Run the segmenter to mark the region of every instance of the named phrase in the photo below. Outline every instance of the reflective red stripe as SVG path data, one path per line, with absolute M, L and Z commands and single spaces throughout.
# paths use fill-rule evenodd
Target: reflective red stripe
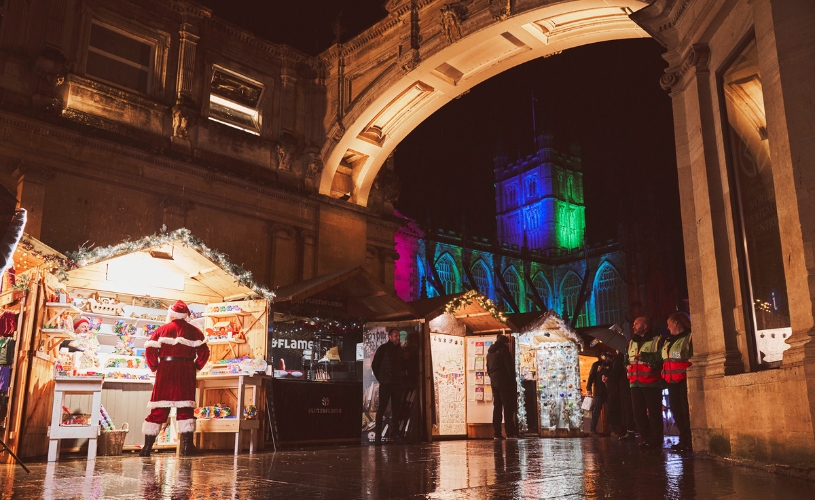
M 636 361 L 627 367 L 628 374 L 628 379 L 630 383 L 652 384 L 658 381 L 659 377 L 652 372 L 650 365 L 644 363 L 640 363 Z
M 663 363 L 662 378 L 669 383 L 677 383 L 687 379 L 687 369 L 692 363 L 685 361 L 679 361 L 667 359 Z

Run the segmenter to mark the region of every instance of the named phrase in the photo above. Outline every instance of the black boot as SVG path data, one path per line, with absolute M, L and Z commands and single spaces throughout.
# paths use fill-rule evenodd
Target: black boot
M 145 442 L 143 448 L 140 450 L 139 455 L 141 457 L 148 457 L 151 455 L 152 447 L 156 439 L 156 435 L 145 435 Z
M 181 443 L 180 452 L 180 456 L 193 456 L 200 455 L 201 452 L 194 446 L 193 439 L 194 433 L 190 432 L 191 433 L 181 433 L 180 436 Z

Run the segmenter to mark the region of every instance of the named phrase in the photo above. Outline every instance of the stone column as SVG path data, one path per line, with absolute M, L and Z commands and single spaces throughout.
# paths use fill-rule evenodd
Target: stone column
M 766 114 L 768 135 L 777 205 L 778 219 L 785 269 L 787 291 L 793 333 L 788 342 L 792 347 L 784 353 L 783 366 L 806 364 L 808 377 L 815 386 L 815 322 L 815 204 L 812 194 L 815 189 L 815 99 L 815 3 L 808 0 L 788 0 L 784 1 L 754 0 L 752 5 Z M 815 394 L 815 389 L 810 388 L 810 394 Z
M 180 197 L 167 196 L 162 200 L 160 204 L 163 210 L 163 224 L 169 232 L 186 226 L 187 222 L 187 215 L 189 211 L 193 210 L 194 206 L 193 202 Z
M 49 168 L 22 161 L 12 175 L 17 179 L 17 192 L 18 208 L 24 208 L 27 212 L 27 220 L 25 232 L 34 238 L 41 239 L 46 191 L 48 181 L 54 178 L 54 174 Z
M 281 286 L 291 284 L 297 281 L 297 261 L 298 259 L 296 250 L 295 228 L 284 224 L 276 223 L 269 223 L 269 230 L 271 254 L 269 284 L 270 287 Z
M 694 364 L 692 370 L 697 377 L 718 377 L 742 372 L 744 367 L 734 312 L 741 314 L 733 273 L 734 266 L 730 243 L 733 239 L 733 230 L 725 198 L 726 168 L 720 161 L 717 138 L 718 130 L 714 112 L 714 100 L 711 94 L 716 85 L 708 67 L 710 52 L 705 44 L 694 44 L 684 57 L 680 66 L 666 73 L 661 80 L 663 88 L 670 90 L 673 105 L 682 219 L 690 305 L 694 330 Z
M 189 16 L 185 14 L 179 33 L 179 46 L 176 91 L 177 95 L 176 102 L 171 111 L 172 115 L 172 131 L 171 142 L 176 148 L 189 153 L 192 149 L 190 133 L 197 122 L 198 114 L 197 105 L 192 97 L 194 92 L 195 60 L 197 43 L 199 39 L 196 27 L 187 21 Z
M 302 270 L 301 279 L 306 280 L 316 276 L 316 247 L 317 243 L 316 234 L 314 231 L 303 229 L 300 234 L 302 242 Z

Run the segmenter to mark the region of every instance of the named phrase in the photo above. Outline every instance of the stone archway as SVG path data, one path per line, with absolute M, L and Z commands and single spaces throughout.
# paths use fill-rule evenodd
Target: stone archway
M 468 92 L 473 86 L 515 66 L 540 57 L 548 57 L 573 47 L 609 40 L 649 37 L 629 16 L 650 3 L 641 0 L 409 0 L 391 0 L 386 6 L 389 16 L 345 45 L 336 46 L 322 57 L 330 70 L 326 83 L 328 92 L 327 141 L 321 150 L 324 165 L 319 184 L 319 193 L 366 207 L 377 173 L 398 143 L 425 119 L 448 102 Z

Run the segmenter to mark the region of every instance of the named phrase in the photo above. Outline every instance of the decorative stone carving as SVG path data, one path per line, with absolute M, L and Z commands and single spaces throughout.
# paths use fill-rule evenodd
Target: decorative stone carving
M 710 60 L 710 48 L 705 44 L 694 44 L 686 55 L 678 69 L 671 71 L 667 71 L 660 79 L 660 84 L 663 89 L 670 91 L 682 78 L 691 68 L 695 68 L 697 72 L 703 71 L 707 71 L 707 66 Z
M 194 209 L 194 203 L 187 199 L 179 197 L 167 196 L 160 202 L 160 206 L 166 211 L 171 211 L 181 213 L 185 213 Z
M 381 192 L 383 199 L 386 203 L 394 204 L 398 201 L 401 184 L 395 171 L 389 168 L 382 168 L 375 179 L 372 188 Z
M 55 112 L 61 110 L 63 106 L 56 94 L 55 89 L 64 83 L 67 72 L 67 60 L 57 49 L 50 47 L 46 47 L 38 55 L 34 62 L 34 72 L 37 78 L 36 91 L 32 97 L 32 103 L 36 108 Z
M 189 132 L 192 126 L 194 126 L 197 120 L 196 105 L 192 98 L 185 94 L 181 94 L 177 99 L 175 104 L 172 109 L 172 118 L 173 136 L 185 140 L 189 140 Z
M 462 38 L 461 28 L 461 24 L 466 18 L 468 14 L 467 3 L 465 0 L 460 1 L 444 5 L 440 11 L 442 30 L 450 44 Z
M 512 12 L 512 0 L 490 0 L 489 7 L 490 13 L 495 20 L 501 21 L 505 20 L 511 16 Z
M 277 158 L 277 165 L 279 170 L 286 171 L 291 171 L 291 165 L 296 151 L 297 141 L 293 135 L 286 131 L 280 133 L 280 136 L 275 146 Z
M 324 166 L 319 151 L 315 149 L 307 152 L 308 157 L 308 161 L 306 167 L 306 177 L 310 179 L 316 179 L 321 173 Z
M 399 59 L 398 63 L 404 72 L 409 72 L 415 69 L 419 65 L 421 61 L 420 55 L 418 49 L 411 49 L 403 54 Z

